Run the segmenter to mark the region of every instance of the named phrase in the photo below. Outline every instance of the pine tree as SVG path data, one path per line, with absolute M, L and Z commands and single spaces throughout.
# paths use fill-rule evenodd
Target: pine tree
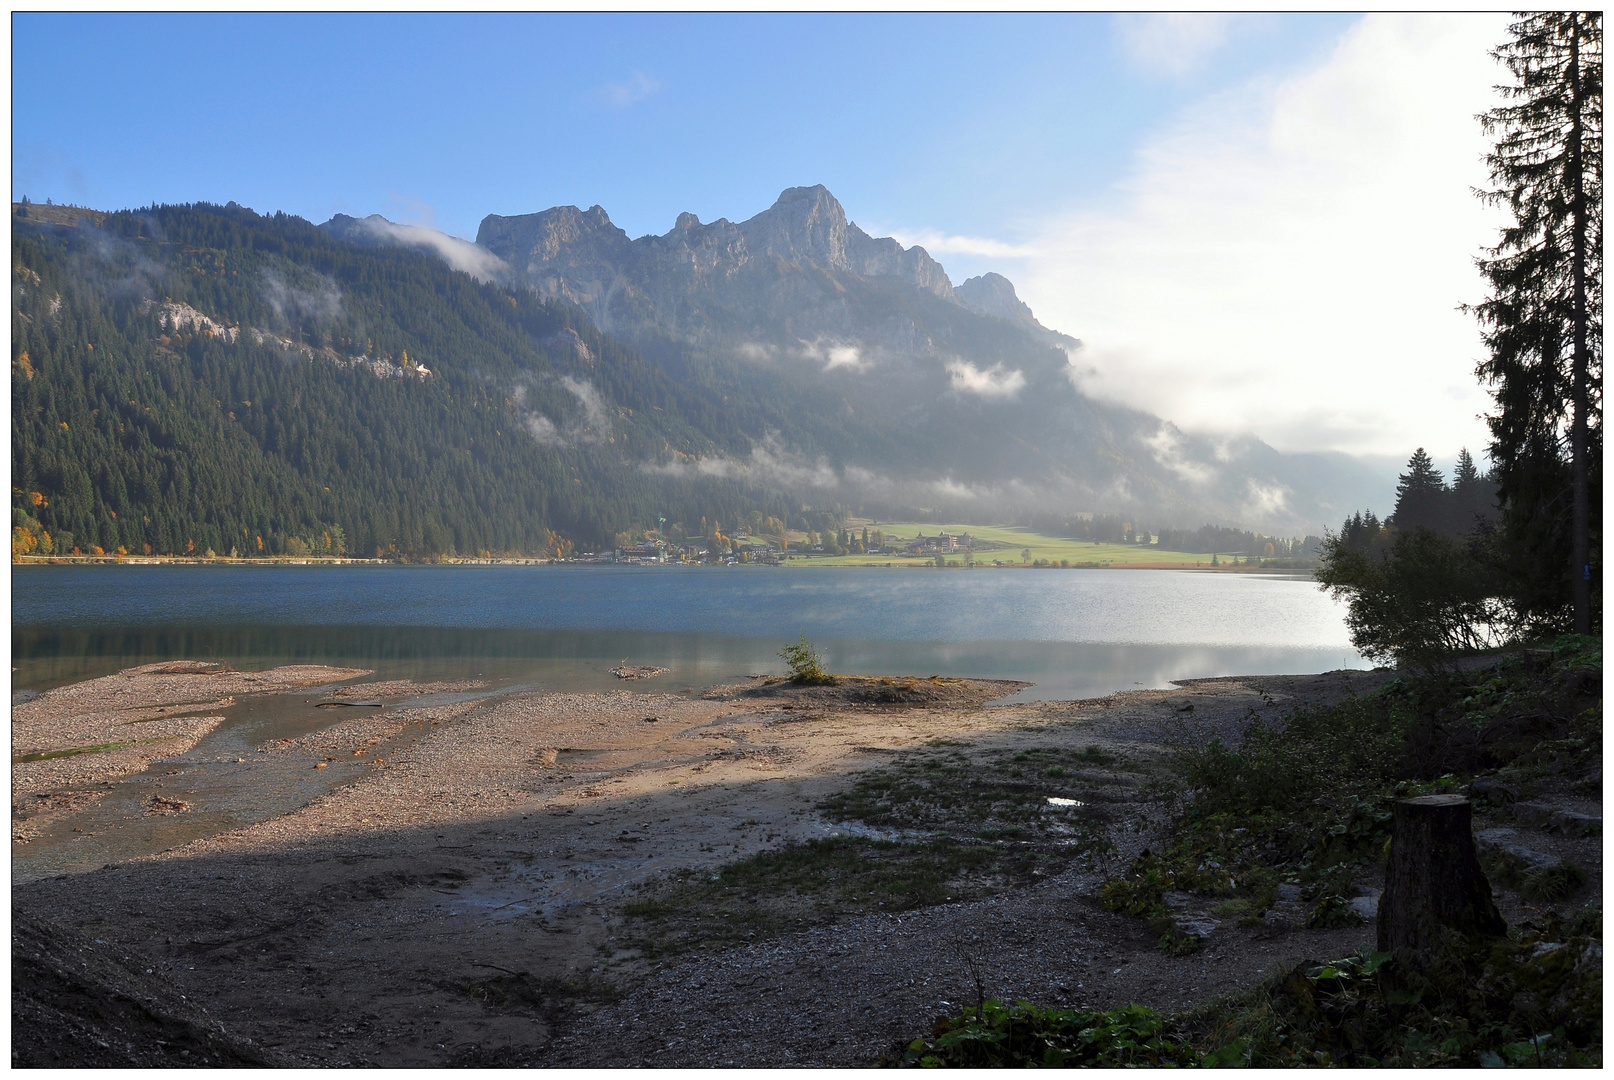
M 1466 447 L 1460 451 L 1454 470 L 1450 494 L 1451 510 L 1449 515 L 1453 532 L 1458 535 L 1466 534 L 1475 528 L 1479 519 L 1489 520 L 1494 517 L 1495 487 L 1488 477 L 1481 473 Z
M 1400 475 L 1397 490 L 1397 498 L 1393 519 L 1399 530 L 1408 531 L 1421 527 L 1439 529 L 1443 527 L 1445 486 L 1443 477 L 1423 448 L 1419 446 L 1409 460 L 1407 472 Z
M 1453 473 L 1453 490 L 1463 491 L 1481 482 L 1478 470 L 1469 451 L 1464 447 L 1460 451 Z
M 1576 631 L 1589 634 L 1593 625 L 1592 535 L 1600 529 L 1600 508 L 1592 506 L 1601 458 L 1601 270 L 1602 60 L 1600 12 L 1547 12 L 1522 16 L 1509 28 L 1513 39 L 1492 52 L 1514 77 L 1514 84 L 1498 87 L 1509 103 L 1480 116 L 1483 129 L 1497 140 L 1487 160 L 1494 189 L 1479 193 L 1488 203 L 1507 207 L 1513 220 L 1478 264 L 1488 282 L 1490 298 L 1475 307 L 1490 356 L 1478 366 L 1479 377 L 1491 385 L 1497 410 L 1488 418 L 1506 531 L 1514 540 L 1514 562 L 1539 563 L 1546 558 L 1571 572 L 1532 584 L 1531 594 L 1518 597 L 1521 608 L 1538 620 L 1551 623 L 1554 609 L 1571 608 Z

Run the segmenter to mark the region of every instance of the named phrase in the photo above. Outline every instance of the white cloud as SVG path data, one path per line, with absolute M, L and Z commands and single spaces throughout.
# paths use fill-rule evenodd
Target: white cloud
M 752 446 L 748 461 L 715 457 L 689 458 L 675 458 L 663 463 L 650 463 L 643 466 L 645 471 L 655 474 L 682 477 L 703 476 L 747 480 L 792 488 L 813 487 L 823 489 L 836 488 L 840 482 L 833 468 L 824 456 L 812 459 L 785 446 L 775 433 L 769 433 L 761 442 Z
M 829 348 L 825 371 L 845 366 L 856 368 L 862 367 L 863 360 L 860 350 L 855 346 L 838 346 Z
M 1170 423 L 1162 423 L 1154 435 L 1144 441 L 1159 464 L 1171 470 L 1184 479 L 1197 484 L 1205 484 L 1216 478 L 1216 472 L 1212 467 L 1191 458 L 1185 453 L 1184 442 L 1181 432 Z
M 333 280 L 324 276 L 314 288 L 306 289 L 289 284 L 273 270 L 265 270 L 263 274 L 261 294 L 273 309 L 279 322 L 300 322 L 305 319 L 316 322 L 331 322 L 341 317 L 343 309 L 341 292 Z
M 1486 51 L 1505 37 L 1505 15 L 1371 15 L 1352 26 L 1317 68 L 1281 81 L 1257 81 L 1198 103 L 1144 143 L 1133 175 L 1108 207 L 1090 209 L 1054 223 L 1037 239 L 1019 290 L 1047 324 L 1083 337 L 1084 391 L 1168 416 L 1185 429 L 1255 433 L 1281 448 L 1403 455 L 1417 444 L 1445 456 L 1486 441 L 1477 415 L 1489 402 L 1471 374 L 1482 347 L 1472 320 L 1455 309 L 1484 295 L 1471 259 L 1494 238 L 1498 216 L 1470 194 L 1484 182 L 1484 139 L 1473 116 L 1493 104 L 1491 85 L 1503 76 Z
M 957 499 L 973 499 L 978 496 L 978 492 L 967 485 L 954 480 L 951 476 L 930 482 L 929 486 L 932 492 L 939 496 Z
M 376 217 L 358 220 L 358 225 L 377 238 L 403 246 L 431 249 L 454 269 L 483 281 L 501 280 L 507 275 L 508 267 L 499 257 L 469 241 L 442 232 L 424 225 L 397 223 Z
M 813 342 L 801 341 L 798 353 L 803 358 L 822 364 L 825 372 L 844 367 L 859 371 L 869 366 L 873 359 L 858 345 L 843 342 L 825 341 L 821 339 Z M 754 358 L 746 351 L 754 346 L 743 345 L 739 348 L 743 356 Z
M 1288 489 L 1276 483 L 1264 484 L 1251 477 L 1247 482 L 1247 497 L 1246 504 L 1250 515 L 1256 520 L 1269 520 L 1287 509 Z
M 1026 384 L 1025 375 L 1019 369 L 1008 369 L 1000 362 L 984 370 L 967 361 L 956 359 L 947 362 L 945 366 L 950 376 L 950 388 L 956 392 L 967 393 L 983 397 L 1012 397 Z
M 598 98 L 609 106 L 620 109 L 627 108 L 659 92 L 661 85 L 659 81 L 636 70 L 628 80 L 618 83 L 608 83 L 598 91 Z
M 1147 72 L 1175 77 L 1185 75 L 1197 68 L 1228 41 L 1241 24 L 1247 24 L 1252 17 L 1226 13 L 1176 12 L 1172 13 L 1124 13 L 1113 16 L 1113 27 L 1122 51 L 1135 66 Z
M 598 390 L 589 382 L 563 375 L 558 381 L 577 398 L 585 413 L 584 426 L 597 435 L 609 435 L 612 429 L 610 414 Z
M 1033 245 L 1013 244 L 988 238 L 948 234 L 933 230 L 921 230 L 916 232 L 897 231 L 892 233 L 892 237 L 905 247 L 920 246 L 931 254 L 959 254 L 1011 259 L 1031 257 L 1039 253 Z
M 522 422 L 525 428 L 538 443 L 548 445 L 564 445 L 565 441 L 552 421 L 548 418 L 540 414 L 532 413 L 523 417 Z

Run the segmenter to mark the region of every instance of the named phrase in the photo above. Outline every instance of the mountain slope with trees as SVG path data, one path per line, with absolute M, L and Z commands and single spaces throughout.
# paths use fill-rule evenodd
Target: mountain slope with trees
M 655 280 L 656 297 L 617 282 L 604 291 L 645 316 L 631 345 L 595 328 L 585 296 L 535 288 L 497 256 L 476 248 L 465 273 L 446 264 L 472 248 L 418 242 L 422 232 L 341 218 L 319 229 L 298 218 L 199 204 L 118 213 L 13 205 L 13 543 L 14 553 L 461 555 L 549 553 L 609 544 L 665 519 L 712 536 L 755 522 L 807 530 L 836 526 L 847 510 L 1013 516 L 1058 505 L 1066 516 L 1111 510 L 1153 527 L 1238 518 L 1251 467 L 1292 516 L 1340 470 L 1317 455 L 1285 457 L 1251 439 L 1219 451 L 1230 465 L 1221 495 L 1184 463 L 1216 452 L 1155 418 L 1089 401 L 1070 385 L 1064 349 L 1079 344 L 1039 325 L 1003 279 L 972 281 L 956 291 L 924 252 L 862 235 L 819 188 L 808 206 L 827 226 L 775 223 L 746 233 L 767 258 L 738 257 L 750 284 L 685 296 L 682 325 L 656 322 L 688 290 L 674 267 Z M 792 247 L 815 229 L 831 248 L 850 239 L 857 266 L 821 266 Z M 850 334 L 883 325 L 907 346 L 828 336 L 828 318 Z M 733 326 L 750 319 L 755 357 L 735 359 Z M 791 353 L 789 333 L 811 334 L 813 357 Z M 874 384 L 836 382 L 874 366 Z M 627 316 L 602 309 L 593 315 L 621 329 Z M 545 227 L 580 224 L 548 213 Z
M 731 522 L 757 508 L 782 516 L 790 508 L 779 493 L 720 476 L 648 475 L 637 463 L 655 456 L 732 454 L 748 444 L 717 405 L 684 389 L 630 349 L 601 334 L 576 310 L 472 279 L 414 251 L 343 244 L 298 218 L 262 217 L 234 205 L 157 208 L 64 225 L 20 215 L 13 218 L 12 516 L 39 549 L 176 553 L 535 553 L 610 541 L 617 532 L 658 517 Z

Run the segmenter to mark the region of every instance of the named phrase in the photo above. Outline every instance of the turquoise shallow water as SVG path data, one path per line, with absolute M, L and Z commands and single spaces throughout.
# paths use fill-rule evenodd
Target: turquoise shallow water
M 606 670 L 624 660 L 670 668 L 669 674 L 631 687 L 648 691 L 686 691 L 754 672 L 782 670 L 777 649 L 805 632 L 837 671 L 872 674 L 936 674 L 1018 679 L 1035 683 L 1020 699 L 1085 697 L 1177 679 L 1243 673 L 1300 673 L 1366 665 L 1350 646 L 1340 607 L 1307 579 L 1167 571 L 942 571 L 851 568 L 704 568 L 577 566 L 447 567 L 227 567 L 159 565 L 13 568 L 13 689 L 37 689 L 139 663 L 180 657 L 226 660 L 241 666 L 300 661 L 355 664 L 393 675 L 484 679 L 556 689 L 620 688 Z

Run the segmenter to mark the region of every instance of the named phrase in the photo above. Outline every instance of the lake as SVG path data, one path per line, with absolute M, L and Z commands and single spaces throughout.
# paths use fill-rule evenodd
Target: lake
M 392 677 L 466 678 L 555 690 L 689 691 L 756 672 L 784 670 L 776 652 L 805 633 L 833 670 L 861 674 L 932 674 L 1025 680 L 1035 684 L 1011 700 L 1081 698 L 1189 678 L 1248 673 L 1294 674 L 1368 665 L 1350 645 L 1341 607 L 1307 578 L 1261 574 L 1103 570 L 947 571 L 922 569 L 578 566 L 99 566 L 14 566 L 13 573 L 13 689 L 41 689 L 139 664 L 178 658 L 223 660 L 245 668 L 297 661 L 358 665 Z M 607 670 L 623 661 L 670 668 L 669 674 L 640 683 L 619 684 Z

